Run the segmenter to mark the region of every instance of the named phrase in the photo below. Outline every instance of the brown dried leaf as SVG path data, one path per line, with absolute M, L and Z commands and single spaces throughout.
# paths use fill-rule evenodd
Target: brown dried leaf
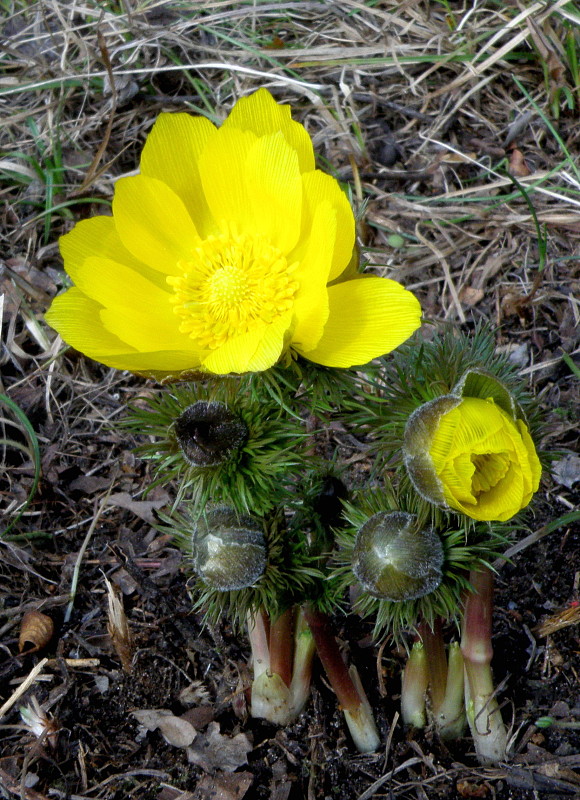
M 160 719 L 158 727 L 163 736 L 169 744 L 178 747 L 189 747 L 197 736 L 197 732 L 191 723 L 184 719 L 174 716 L 167 716 Z
M 123 492 L 110 495 L 106 504 L 120 507 L 128 510 L 145 521 L 151 524 L 155 522 L 153 511 L 166 505 L 169 500 L 169 496 L 165 495 L 156 500 L 148 501 L 135 501 L 128 493 Z
M 158 729 L 162 734 L 168 743 L 177 747 L 189 747 L 197 736 L 197 732 L 191 723 L 184 719 L 173 715 L 172 712 L 166 709 L 145 709 L 132 712 L 132 715 L 146 728 L 151 731 Z
M 474 306 L 482 300 L 484 296 L 484 292 L 481 288 L 477 288 L 470 286 L 464 286 L 458 295 L 461 302 L 470 307 Z
M 484 798 L 488 796 L 490 791 L 490 786 L 486 783 L 480 784 L 473 781 L 462 779 L 463 780 L 458 780 L 456 786 L 458 794 L 463 798 Z
M 28 653 L 34 653 L 46 646 L 53 636 L 54 630 L 54 624 L 51 618 L 41 612 L 35 610 L 31 610 L 26 613 L 22 619 L 20 628 L 19 645 L 19 652 L 22 653 L 26 644 L 33 644 L 32 648 L 25 651 Z
M 242 772 L 228 775 L 224 774 L 214 776 L 204 775 L 196 787 L 195 800 L 240 800 L 243 798 L 253 782 L 253 775 L 249 772 Z
M 509 163 L 509 167 L 508 169 L 509 173 L 515 177 L 525 177 L 531 174 L 532 171 L 526 162 L 522 152 L 519 149 L 515 148 L 510 152 Z
M 187 752 L 189 761 L 198 765 L 206 772 L 212 772 L 217 769 L 227 772 L 233 772 L 240 766 L 247 763 L 247 755 L 252 749 L 252 745 L 246 735 L 242 733 L 232 737 L 221 734 L 219 723 L 211 722 L 206 733 L 199 734 L 192 747 L 188 748 Z
M 540 57 L 546 65 L 549 78 L 549 82 L 550 102 L 553 102 L 557 90 L 565 85 L 565 67 L 557 51 L 551 41 L 541 30 L 535 21 L 529 16 L 526 21 L 535 45 L 538 50 Z

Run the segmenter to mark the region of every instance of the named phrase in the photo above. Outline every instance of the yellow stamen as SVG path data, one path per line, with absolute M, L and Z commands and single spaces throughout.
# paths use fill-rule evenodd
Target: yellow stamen
M 180 263 L 182 275 L 167 278 L 167 282 L 174 290 L 173 304 L 175 313 L 181 317 L 180 331 L 187 334 L 205 348 L 214 349 L 222 345 L 234 336 L 249 332 L 257 325 L 270 324 L 291 308 L 299 284 L 291 277 L 295 264 L 289 265 L 284 255 L 263 236 L 242 234 L 238 235 L 223 234 L 219 236 L 210 236 L 197 247 L 189 260 Z

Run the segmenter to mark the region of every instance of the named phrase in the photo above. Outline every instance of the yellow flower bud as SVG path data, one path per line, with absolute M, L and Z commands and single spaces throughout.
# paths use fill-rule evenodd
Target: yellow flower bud
M 524 421 L 517 417 L 517 410 L 512 415 L 492 398 L 447 395 L 424 404 L 410 416 L 405 430 L 404 445 L 405 463 L 410 477 L 417 491 L 430 502 L 447 506 L 473 519 L 485 521 L 506 521 L 528 505 L 539 484 L 541 468 L 534 444 Z

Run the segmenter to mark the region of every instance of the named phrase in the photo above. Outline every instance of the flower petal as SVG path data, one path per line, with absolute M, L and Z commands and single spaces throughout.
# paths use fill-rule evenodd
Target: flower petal
M 311 140 L 305 128 L 300 124 L 292 120 L 290 105 L 278 105 L 267 89 L 262 88 L 249 96 L 239 99 L 223 124 L 221 129 L 235 128 L 243 131 L 248 130 L 260 136 L 281 131 L 287 142 L 297 153 L 301 172 L 307 172 L 314 169 L 314 154 Z
M 201 357 L 205 353 L 194 340 L 179 331 L 179 319 L 173 314 L 170 305 L 162 309 L 155 309 L 153 324 L 150 308 L 125 307 L 122 311 L 118 308 L 103 308 L 99 314 L 105 328 L 132 347 L 141 352 L 161 350 L 189 352 L 191 363 L 199 364 Z
M 158 350 L 147 352 L 138 352 L 105 328 L 101 320 L 102 307 L 98 303 L 82 294 L 78 289 L 72 288 L 55 298 L 49 310 L 45 315 L 46 320 L 61 336 L 66 343 L 86 356 L 109 367 L 137 372 L 145 372 L 158 371 L 156 376 L 159 380 L 164 375 L 199 369 L 200 361 L 191 350 Z
M 212 232 L 213 223 L 202 189 L 198 165 L 200 155 L 209 140 L 216 132 L 215 126 L 205 117 L 194 117 L 185 113 L 161 113 L 147 137 L 141 157 L 140 166 L 141 174 L 160 180 L 171 188 L 183 202 L 201 235 L 206 236 Z
M 336 214 L 336 238 L 332 252 L 332 266 L 327 282 L 333 281 L 345 270 L 351 260 L 355 244 L 355 225 L 353 212 L 346 196 L 339 184 L 335 179 L 319 170 L 315 170 L 303 176 L 305 206 L 303 218 L 305 223 L 312 217 L 318 205 L 322 202 L 329 202 Z
M 330 314 L 321 339 L 314 349 L 302 353 L 306 358 L 322 365 L 345 368 L 365 364 L 377 357 L 391 351 L 402 343 L 420 326 L 421 309 L 418 301 L 413 294 L 394 281 L 377 277 L 367 277 L 339 283 L 328 287 Z
M 534 493 L 538 490 L 542 471 L 541 463 L 540 463 L 533 440 L 529 433 L 528 428 L 522 420 L 517 420 L 516 424 L 522 437 L 523 444 L 527 452 L 530 471 L 529 479 L 531 492 Z
M 108 258 L 91 256 L 86 259 L 80 268 L 76 270 L 75 283 L 76 287 L 87 296 L 106 307 L 117 309 L 121 313 L 129 307 L 146 308 L 150 314 L 153 308 L 156 321 L 158 313 L 163 315 L 167 306 L 176 327 L 178 323 L 169 303 L 172 296 L 167 289 L 167 283 L 164 289 L 153 283 L 131 267 Z
M 280 133 L 260 138 L 249 151 L 245 171 L 245 181 L 250 193 L 250 212 L 257 232 L 264 235 L 284 253 L 288 253 L 296 244 L 300 234 L 302 206 L 302 182 L 298 166 L 297 153 L 289 146 Z
M 240 336 L 231 339 L 203 360 L 203 367 L 215 374 L 241 373 L 251 371 L 262 371 L 274 365 L 282 353 L 285 341 L 285 336 L 292 316 L 288 314 L 281 317 L 273 323 L 269 325 L 258 326 L 252 330 Z
M 315 348 L 322 336 L 329 314 L 328 292 L 327 285 L 333 250 L 332 245 L 335 240 L 337 224 L 335 210 L 325 201 L 317 206 L 305 253 L 302 257 L 299 266 L 293 275 L 298 282 L 300 287 L 295 298 L 293 310 L 294 316 L 294 328 L 292 338 L 292 344 L 298 352 L 305 352 Z
M 176 380 L 180 378 L 180 373 L 188 371 L 199 371 L 200 363 L 190 351 L 179 351 L 175 350 L 163 351 L 140 352 L 134 352 L 118 355 L 110 355 L 103 357 L 95 357 L 95 359 L 111 367 L 149 375 L 155 372 L 155 379 L 159 380 L 169 376 Z
M 77 288 L 87 296 L 104 306 L 99 313 L 105 328 L 116 335 L 119 339 L 140 351 L 165 349 L 190 350 L 197 354 L 201 351 L 188 336 L 179 332 L 179 320 L 174 312 L 171 300 L 173 294 L 160 288 L 130 268 L 111 260 L 92 257 L 87 259 L 77 276 Z
M 257 140 L 255 135 L 248 131 L 244 132 L 236 129 L 226 129 L 222 128 L 208 142 L 199 159 L 199 169 L 202 186 L 210 211 L 219 227 L 226 233 L 230 223 L 236 223 L 240 231 L 247 232 L 246 225 L 251 220 L 250 207 L 250 195 L 245 180 L 245 166 L 249 151 Z
M 116 184 L 113 205 L 115 224 L 121 240 L 126 248 L 138 259 L 161 273 L 175 274 L 177 262 L 188 256 L 199 241 L 199 236 L 193 222 L 180 198 L 162 181 L 142 175 L 120 179 Z
M 299 236 L 302 200 L 302 189 L 296 153 L 291 149 L 279 133 L 256 139 L 253 133 L 233 129 L 221 130 L 211 139 L 200 158 L 200 173 L 209 207 L 218 225 L 225 231 L 264 235 L 284 253 L 293 248 Z
M 120 262 L 137 271 L 159 286 L 165 286 L 165 277 L 134 257 L 124 246 L 117 232 L 113 217 L 105 216 L 98 216 L 78 222 L 71 231 L 59 239 L 59 248 L 64 261 L 66 270 L 72 281 L 76 282 L 77 275 L 87 258 L 98 256 Z
M 100 318 L 101 305 L 95 301 L 87 297 L 80 291 L 73 287 L 55 298 L 45 316 L 46 321 L 53 327 L 68 344 L 88 356 L 104 363 L 104 357 L 111 354 L 125 353 L 132 349 L 104 327 Z

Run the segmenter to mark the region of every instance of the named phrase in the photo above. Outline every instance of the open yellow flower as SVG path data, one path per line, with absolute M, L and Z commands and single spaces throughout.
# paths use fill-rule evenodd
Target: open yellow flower
M 492 399 L 447 395 L 429 402 L 418 408 L 410 417 L 406 427 L 404 448 L 407 470 L 417 490 L 431 502 L 445 505 L 473 519 L 485 521 L 507 521 L 527 505 L 540 484 L 541 466 L 526 424 L 519 418 L 513 418 Z
M 149 135 L 142 154 L 139 175 L 116 182 L 112 217 L 100 216 L 81 222 L 59 241 L 66 268 L 75 286 L 54 300 L 46 319 L 70 345 L 96 360 L 113 367 L 164 377 L 195 371 L 221 374 L 260 371 L 273 366 L 288 349 L 320 364 L 335 367 L 358 366 L 397 347 L 420 326 L 420 306 L 415 297 L 396 282 L 374 276 L 354 276 L 347 268 L 354 255 L 355 229 L 352 211 L 336 180 L 314 168 L 313 145 L 304 127 L 292 120 L 289 106 L 279 106 L 265 89 L 239 101 L 219 130 L 209 120 L 181 113 L 160 115 Z

